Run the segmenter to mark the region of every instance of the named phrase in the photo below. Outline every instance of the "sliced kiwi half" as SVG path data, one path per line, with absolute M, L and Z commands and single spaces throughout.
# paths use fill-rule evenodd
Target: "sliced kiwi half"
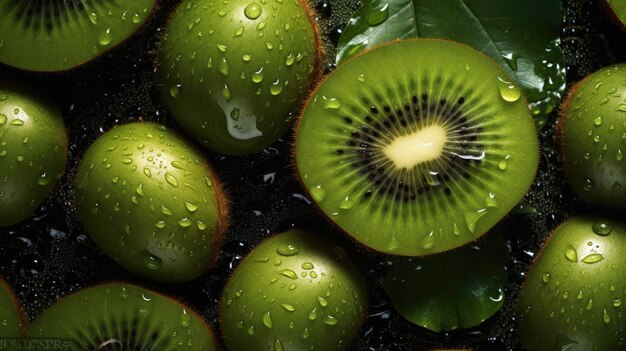
M 341 66 L 322 82 L 310 98 L 299 120 L 295 142 L 295 160 L 302 182 L 323 212 L 348 234 L 373 249 L 392 254 L 416 256 L 446 251 L 469 242 L 486 232 L 520 201 L 532 182 L 538 165 L 538 144 L 534 125 L 521 91 L 500 67 L 485 56 L 466 46 L 445 40 L 418 39 L 393 42 L 360 55 Z
M 24 330 L 25 320 L 24 316 L 17 300 L 10 286 L 0 277 L 0 339 L 5 338 L 17 338 L 22 336 Z
M 197 351 L 212 351 L 217 349 L 213 334 L 207 324 L 193 311 L 175 300 L 137 286 L 119 283 L 109 283 L 81 290 L 60 300 L 34 320 L 29 328 L 28 335 L 29 339 L 47 339 L 64 340 L 75 343 L 76 350 L 127 351 L 133 350 L 170 351 L 192 350 Z
M 48 72 L 69 70 L 96 58 L 130 37 L 146 20 L 155 6 L 157 0 L 0 0 L 0 62 L 17 68 L 34 71 Z

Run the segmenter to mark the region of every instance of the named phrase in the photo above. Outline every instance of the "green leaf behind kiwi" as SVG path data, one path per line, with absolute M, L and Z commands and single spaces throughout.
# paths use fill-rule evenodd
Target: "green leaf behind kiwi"
M 376 46 L 383 42 L 399 38 L 426 37 L 445 38 L 465 43 L 486 54 L 503 67 L 507 72 L 524 91 L 538 126 L 545 125 L 547 118 L 560 99 L 566 83 L 564 58 L 562 52 L 558 46 L 561 20 L 561 4 L 559 0 L 506 1 L 496 0 L 369 0 L 363 2 L 363 6 L 356 12 L 341 36 L 338 47 L 337 63 L 363 50 Z

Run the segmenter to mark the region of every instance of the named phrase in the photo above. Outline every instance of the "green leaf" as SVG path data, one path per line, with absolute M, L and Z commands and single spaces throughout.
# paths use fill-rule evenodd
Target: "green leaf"
M 366 0 L 347 25 L 339 41 L 336 61 L 340 63 L 365 49 L 374 47 L 384 42 L 400 38 L 430 37 L 445 38 L 465 43 L 484 53 L 502 66 L 524 91 L 539 127 L 545 125 L 547 118 L 559 101 L 566 84 L 564 56 L 558 44 L 562 18 L 560 0 L 521 0 L 513 1 L 491 0 Z
M 508 255 L 508 250 L 502 236 L 493 233 L 485 241 L 446 253 L 420 258 L 401 259 L 391 266 L 384 280 L 384 287 L 394 306 L 403 317 L 415 324 L 436 332 L 474 327 L 493 315 L 501 308 L 504 302 L 504 295 L 503 291 L 506 280 L 505 266 Z

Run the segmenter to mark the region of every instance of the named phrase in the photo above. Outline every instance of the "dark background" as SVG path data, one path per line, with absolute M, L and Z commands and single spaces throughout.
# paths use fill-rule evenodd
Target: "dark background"
M 411 324 L 395 312 L 379 283 L 379 277 L 390 258 L 365 251 L 335 231 L 318 215 L 293 175 L 289 147 L 292 134 L 288 135 L 258 154 L 244 157 L 228 157 L 208 153 L 232 200 L 231 225 L 217 265 L 193 282 L 173 285 L 156 284 L 128 273 L 103 254 L 88 237 L 77 220 L 72 206 L 73 192 L 72 180 L 82 155 L 91 142 L 113 126 L 137 120 L 156 121 L 177 128 L 153 90 L 153 63 L 158 34 L 171 10 L 180 0 L 161 0 L 161 7 L 137 36 L 98 60 L 69 73 L 45 75 L 17 71 L 0 65 L 0 79 L 20 81 L 36 86 L 51 96 L 62 110 L 70 138 L 68 170 L 51 196 L 31 218 L 16 226 L 0 229 L 0 273 L 13 287 L 28 317 L 33 319 L 44 309 L 66 294 L 100 282 L 119 280 L 135 283 L 178 298 L 200 312 L 218 333 L 217 308 L 224 281 L 242 259 L 258 242 L 274 233 L 293 227 L 313 229 L 342 242 L 367 278 L 370 298 L 369 317 L 350 350 L 419 350 L 440 347 L 469 347 L 480 350 L 520 350 L 516 334 L 514 306 L 519 287 L 534 256 L 550 231 L 569 216 L 591 210 L 576 198 L 564 180 L 558 153 L 553 140 L 555 113 L 540 135 L 543 148 L 539 173 L 525 201 L 538 211 L 533 214 L 511 214 L 497 226 L 505 235 L 512 255 L 506 267 L 509 279 L 506 289 L 506 304 L 496 315 L 476 328 L 437 334 Z M 626 60 L 625 33 L 610 19 L 599 0 L 565 0 L 561 45 L 566 55 L 569 85 L 601 67 Z M 326 72 L 333 69 L 331 62 L 341 29 L 359 2 L 353 0 L 311 1 L 318 10 L 317 19 L 327 47 Z

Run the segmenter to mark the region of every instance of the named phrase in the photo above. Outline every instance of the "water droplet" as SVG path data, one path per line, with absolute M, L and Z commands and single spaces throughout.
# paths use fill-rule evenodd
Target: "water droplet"
M 505 171 L 507 169 L 508 165 L 508 160 L 510 156 L 506 156 L 505 158 L 501 160 L 498 164 L 498 168 L 502 171 Z
M 170 95 L 175 98 L 179 97 L 180 93 L 180 85 L 181 87 L 180 83 L 179 85 L 172 86 L 169 91 Z
M 251 61 L 252 57 L 250 54 L 245 54 L 242 56 L 242 60 L 246 62 L 247 62 Z
M 186 228 L 191 226 L 192 225 L 192 221 L 188 218 L 183 218 L 178 221 L 178 225 L 181 227 Z
M 309 189 L 309 191 L 311 195 L 315 201 L 320 202 L 324 200 L 326 196 L 326 192 L 324 188 L 319 184 Z
M 254 335 L 255 333 L 255 331 L 254 326 L 250 326 L 247 331 L 249 335 Z
M 597 116 L 594 120 L 594 125 L 598 126 L 602 125 L 603 121 L 603 117 L 601 116 Z
M 575 249 L 572 245 L 568 245 L 567 249 L 566 250 L 565 255 L 568 260 L 572 262 L 577 262 L 578 260 L 577 253 Z
M 466 212 L 464 217 L 469 230 L 473 233 L 475 232 L 476 225 L 480 219 L 481 218 L 488 213 L 486 209 L 480 209 L 482 210 Z
M 300 251 L 300 247 L 296 244 L 280 244 L 277 248 L 276 250 L 278 254 L 282 255 L 287 257 L 297 255 Z
M 146 267 L 152 270 L 157 270 L 162 267 L 162 259 L 146 251 L 144 259 L 144 263 Z
M 264 67 L 261 67 L 259 70 L 252 73 L 251 78 L 254 83 L 259 83 L 263 81 L 263 76 L 264 78 L 263 71 Z
M 323 105 L 325 109 L 338 109 L 342 106 L 341 101 L 335 98 L 328 98 L 324 96 L 323 97 L 324 103 Z
M 328 305 L 328 301 L 322 297 L 319 297 L 318 295 L 317 299 L 318 303 L 323 307 L 326 307 Z
M 275 338 L 273 346 L 273 351 L 284 351 L 284 349 L 281 342 L 278 338 Z
M 611 232 L 611 227 L 605 222 L 601 221 L 597 221 L 593 223 L 592 228 L 594 232 L 598 235 L 605 236 L 610 234 Z
M 271 94 L 275 96 L 278 95 L 282 92 L 283 86 L 283 84 L 279 81 L 281 80 L 277 80 L 271 85 L 269 89 Z
M 165 175 L 165 179 L 167 183 L 176 188 L 179 186 L 178 179 L 174 176 L 169 173 L 166 173 Z
M 157 228 L 162 229 L 166 226 L 166 225 L 165 221 L 162 220 L 157 222 L 156 221 L 155 225 Z
M 621 306 L 622 302 L 623 301 L 619 298 L 616 299 L 612 301 L 614 302 L 611 304 L 615 307 L 617 307 Z
M 354 206 L 354 202 L 352 200 L 351 201 L 347 195 L 341 202 L 339 206 L 342 209 L 346 210 L 350 209 Z
M 589 264 L 593 264 L 601 261 L 605 258 L 604 257 L 602 254 L 598 253 L 593 253 L 591 254 L 590 254 L 581 259 L 581 262 Z
M 290 269 L 286 269 L 284 270 L 278 272 L 278 273 L 291 279 L 296 279 L 298 278 L 297 273 Z
M 112 40 L 112 37 L 111 30 L 109 27 L 107 30 L 102 32 L 99 34 L 98 38 L 100 45 L 105 46 L 110 44 Z
M 262 13 L 262 7 L 257 3 L 251 3 L 244 8 L 244 15 L 249 19 L 254 20 L 258 18 Z
M 97 14 L 93 12 L 88 12 L 88 14 L 87 14 L 90 21 L 91 22 L 94 24 L 97 24 L 98 22 Z
M 284 303 L 280 305 L 286 310 L 290 312 L 294 312 L 295 311 L 295 307 L 289 304 Z
M 611 319 L 609 315 L 606 310 L 605 308 L 603 311 L 603 321 L 608 324 L 609 323 L 611 322 Z
M 139 14 L 135 13 L 132 17 L 132 22 L 135 24 L 139 24 L 137 23 L 141 22 L 141 18 Z
M 389 16 L 389 7 L 386 2 L 382 7 L 378 8 L 372 10 L 367 12 L 365 18 L 367 22 L 370 26 L 377 26 L 381 24 L 387 20 Z
M 15 119 L 10 122 L 10 125 L 15 126 L 20 126 L 24 125 L 24 121 L 20 119 Z
M 228 102 L 230 102 L 232 98 L 232 93 L 228 85 L 224 85 L 221 92 L 223 98 Z
M 304 262 L 303 264 L 302 262 L 301 268 L 305 270 L 310 270 L 314 269 L 314 265 L 310 262 Z
M 317 317 L 317 308 L 315 308 L 309 313 L 308 318 L 308 319 L 312 321 L 316 319 Z
M 590 191 L 593 190 L 595 184 L 592 179 L 588 178 L 586 178 L 583 185 L 583 189 L 586 191 Z
M 267 328 L 271 329 L 273 326 L 273 321 L 272 321 L 270 312 L 269 310 L 263 315 L 262 319 L 263 323 Z
M 310 331 L 309 331 L 308 327 L 305 327 L 304 332 L 303 330 L 302 338 L 306 340 L 307 339 L 308 339 L 310 335 Z
M 191 318 L 190 314 L 183 308 L 180 316 L 180 320 L 179 321 L 181 326 L 185 327 L 189 327 L 190 326 Z
M 295 60 L 295 56 L 291 53 L 285 58 L 285 64 L 288 66 L 290 66 L 294 64 Z
M 545 283 L 548 283 L 550 281 L 551 277 L 550 273 L 544 273 L 542 277 L 542 281 Z
M 618 148 L 616 155 L 616 160 L 618 161 L 622 161 L 624 157 L 623 153 L 621 149 L 622 148 Z
M 323 323 L 329 325 L 335 325 L 339 322 L 338 321 L 335 316 L 330 315 L 326 315 L 323 320 Z
M 585 307 L 586 310 L 588 311 L 592 309 L 593 307 L 593 302 L 592 298 L 590 298 L 587 303 Z
M 615 109 L 618 111 L 622 112 L 626 112 L 626 104 L 621 104 Z
M 198 206 L 195 205 L 191 203 L 187 202 L 185 202 L 185 206 L 188 211 L 194 213 L 192 212 L 196 212 L 198 210 Z
M 502 78 L 498 77 L 498 83 L 501 97 L 508 102 L 514 102 L 518 100 L 521 96 L 521 90 L 514 84 Z
M 0 114 L 0 125 L 4 125 L 7 121 L 7 116 L 3 114 Z
M 222 58 L 222 59 L 218 64 L 218 69 L 222 74 L 226 76 L 229 75 L 230 71 L 230 67 L 227 61 L 226 62 L 226 58 Z
M 207 225 L 203 222 L 199 220 L 197 222 L 197 228 L 202 231 L 207 229 Z

